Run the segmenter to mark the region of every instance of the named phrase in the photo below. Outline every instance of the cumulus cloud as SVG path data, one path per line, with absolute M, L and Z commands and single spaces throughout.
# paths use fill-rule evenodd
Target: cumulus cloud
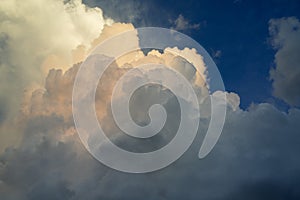
M 74 62 L 79 61 L 78 56 L 78 51 L 72 54 L 71 50 L 80 49 L 78 46 L 83 45 L 90 49 L 91 42 L 98 36 L 105 25 L 112 24 L 113 20 L 104 18 L 102 14 L 102 10 L 98 8 L 90 8 L 85 5 L 79 0 L 73 0 L 65 2 L 58 0 L 49 1 L 43 0 L 30 0 L 26 1 L 18 0 L 5 0 L 0 2 L 0 124 L 7 120 L 12 120 L 20 107 L 19 106 L 22 100 L 23 92 L 26 87 L 37 87 L 42 84 L 45 76 L 52 67 L 60 68 L 65 70 L 72 66 Z M 8 128 L 0 134 L 3 138 L 0 143 L 5 146 L 7 142 L 10 145 L 14 134 L 7 134 L 14 131 Z
M 300 106 L 300 66 L 300 59 L 299 55 L 300 47 L 300 23 L 298 19 L 294 17 L 288 17 L 290 18 L 271 19 L 269 23 L 269 29 L 271 37 L 271 41 L 274 48 L 277 51 L 275 55 L 275 61 L 274 59 L 275 66 L 270 72 L 270 77 L 273 82 L 273 94 L 287 103 L 292 106 Z
M 198 160 L 197 156 L 201 142 L 210 119 L 202 117 L 197 139 L 187 153 L 172 165 L 160 171 L 148 174 L 136 175 L 121 173 L 106 167 L 91 157 L 84 148 L 78 137 L 71 118 L 72 114 L 70 108 L 72 83 L 79 65 L 75 66 L 63 74 L 60 70 L 51 70 L 48 75 L 44 91 L 37 90 L 32 96 L 30 113 L 26 113 L 23 131 L 24 137 L 21 144 L 18 148 L 10 148 L 0 155 L 0 175 L 2 196 L 6 199 L 38 199 L 46 197 L 60 199 L 103 199 L 180 199 L 184 198 L 193 199 L 239 199 L 252 197 L 258 199 L 289 197 L 286 199 L 297 199 L 300 195 L 297 189 L 300 177 L 298 156 L 300 137 L 298 133 L 299 127 L 300 113 L 299 109 L 291 109 L 288 113 L 284 113 L 269 104 L 263 104 L 253 105 L 246 111 L 239 108 L 239 99 L 238 95 L 231 93 L 227 95 L 228 105 L 228 113 L 223 133 L 218 143 L 210 155 L 206 159 Z M 133 101 L 133 118 L 142 121 L 148 118 L 140 112 L 147 110 L 147 104 L 151 104 L 153 99 L 144 97 L 151 92 L 153 98 L 161 96 L 170 117 L 165 128 L 162 132 L 164 136 L 145 143 L 138 141 L 128 142 L 133 138 L 126 138 L 114 125 L 109 112 L 98 119 L 104 123 L 104 129 L 114 133 L 121 133 L 116 137 L 111 137 L 116 144 L 138 152 L 158 148 L 170 139 L 176 127 L 178 112 L 176 101 L 173 96 L 161 88 L 153 87 L 146 87 L 138 90 Z M 114 65 L 106 74 L 101 82 L 96 99 L 98 111 L 109 110 L 107 95 L 112 88 L 114 81 L 127 69 Z
M 50 68 L 56 67 L 68 69 L 73 63 L 71 51 L 79 45 L 90 45 L 91 41 L 97 37 L 105 24 L 112 24 L 112 20 L 103 18 L 101 9 L 97 8 L 89 8 L 82 4 L 80 0 L 73 0 L 66 3 L 56 0 L 48 2 L 44 0 L 40 1 L 35 0 L 23 1 L 16 0 L 14 1 L 1 1 L 0 11 L 1 13 L 0 32 L 1 56 L 1 93 L 8 98 L 9 94 L 13 92 L 14 97 L 21 97 L 16 93 L 22 93 L 23 88 L 30 82 L 34 81 L 38 82 L 42 81 L 42 76 L 41 72 L 43 67 L 46 73 Z M 18 98 L 9 98 L 13 100 Z
M 165 88 L 152 85 L 140 88 L 135 94 L 131 102 L 132 117 L 139 124 L 148 124 L 149 118 L 146 111 L 155 99 L 163 104 L 168 112 L 168 117 L 166 125 L 156 138 L 148 140 L 143 143 L 124 136 L 113 121 L 110 108 L 110 99 L 112 90 L 117 80 L 130 69 L 146 63 L 163 64 L 178 71 L 189 81 L 196 91 L 200 102 L 201 118 L 197 137 L 190 149 L 177 161 L 167 168 L 152 173 L 135 175 L 118 172 L 103 165 L 94 159 L 85 149 L 78 136 L 74 125 L 71 108 L 73 83 L 81 61 L 95 46 L 108 37 L 126 30 L 134 30 L 132 24 L 115 23 L 109 27 L 104 25 L 111 23 L 102 18 L 99 22 L 101 26 L 89 39 L 77 39 L 85 34 L 78 26 L 76 42 L 72 43 L 75 38 L 65 38 L 66 46 L 62 45 L 65 40 L 57 39 L 63 43 L 54 47 L 37 37 L 37 44 L 29 49 L 33 55 L 39 55 L 35 48 L 41 49 L 45 43 L 50 50 L 43 54 L 46 61 L 60 66 L 59 62 L 53 62 L 59 58 L 68 60 L 74 64 L 71 68 L 51 69 L 47 74 L 43 87 L 27 93 L 23 106 L 13 130 L 23 136 L 19 145 L 6 148 L 0 155 L 0 190 L 2 199 L 146 199 L 269 199 L 299 199 L 300 195 L 298 188 L 300 177 L 300 163 L 298 157 L 300 137 L 299 132 L 300 109 L 292 108 L 286 113 L 267 103 L 252 105 L 247 111 L 239 108 L 240 98 L 236 93 L 226 93 L 228 112 L 223 133 L 219 141 L 209 156 L 204 159 L 198 160 L 199 149 L 210 120 L 210 106 L 206 68 L 202 56 L 192 49 L 167 48 L 162 52 L 154 50 L 146 54 L 138 49 L 117 59 L 104 74 L 99 82 L 95 99 L 97 116 L 109 136 L 116 144 L 138 152 L 159 148 L 170 140 L 177 128 L 179 119 L 178 102 L 173 94 Z M 54 25 L 57 18 L 69 19 L 82 8 L 80 13 L 85 16 L 86 12 L 99 13 L 100 9 L 85 8 L 79 1 L 71 1 L 66 4 L 54 0 L 53 7 L 66 14 L 51 15 Z M 8 51 L 7 47 L 15 40 L 6 39 L 0 41 L 1 49 L 11 56 L 15 54 L 20 58 L 17 50 Z M 24 63 L 24 68 L 31 63 L 29 72 L 42 66 L 44 59 L 38 62 L 28 57 L 29 61 Z M 15 8 L 12 3 L 5 2 L 5 8 Z M 5 125 L 0 124 L 1 131 L 7 133 Z M 59 47 L 65 49 L 57 52 L 50 49 Z M 44 3 L 30 5 L 27 8 L 33 8 Z M 132 37 L 132 41 L 138 43 L 138 37 Z M 181 58 L 177 54 L 184 54 L 188 59 Z M 202 71 L 195 72 L 196 64 Z M 64 36 L 73 31 L 60 33 Z M 3 38 L 12 37 L 4 33 Z M 27 37 L 20 39 L 21 45 Z M 0 115 L 7 112 L 3 108 Z M 17 25 L 14 29 L 22 31 Z M 11 69 L 6 65 L 3 70 Z M 60 24 L 56 30 L 64 27 Z M 28 73 L 25 78 L 32 78 Z M 217 98 L 219 93 L 212 94 Z M 38 32 L 47 36 L 48 33 Z M 72 9 L 71 15 L 67 9 Z M 131 85 L 131 79 L 126 83 Z M 178 84 L 174 79 L 174 85 Z M 59 36 L 55 35 L 52 40 Z

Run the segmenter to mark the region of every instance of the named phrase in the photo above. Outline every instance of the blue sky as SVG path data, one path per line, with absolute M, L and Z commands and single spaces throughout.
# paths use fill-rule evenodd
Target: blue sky
M 132 0 L 126 1 L 113 1 L 87 0 L 86 4 L 103 8 L 104 14 L 120 21 L 131 22 L 137 27 L 148 26 L 172 27 L 172 23 L 180 14 L 192 24 L 200 24 L 200 28 L 196 30 L 180 30 L 200 43 L 211 55 L 215 52 L 221 50 L 221 56 L 214 59 L 221 73 L 226 89 L 238 93 L 241 98 L 241 107 L 246 108 L 252 103 L 269 102 L 285 110 L 289 107 L 282 101 L 277 99 L 272 96 L 272 86 L 269 77 L 269 69 L 274 66 L 274 51 L 269 41 L 269 35 L 268 24 L 270 19 L 295 16 L 300 17 L 300 4 L 298 0 L 284 1 L 280 0 L 270 1 L 245 1 L 241 0 L 233 1 L 211 0 L 213 1 L 193 0 L 188 1 L 176 0 L 177 1 L 169 0 L 136 1 Z

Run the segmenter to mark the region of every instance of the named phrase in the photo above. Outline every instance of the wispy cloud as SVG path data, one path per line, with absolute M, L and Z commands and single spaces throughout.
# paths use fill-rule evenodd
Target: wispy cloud
M 178 31 L 190 30 L 192 29 L 196 30 L 200 29 L 200 23 L 192 24 L 191 24 L 189 20 L 185 18 L 181 13 L 175 20 L 171 21 L 173 25 L 172 28 Z

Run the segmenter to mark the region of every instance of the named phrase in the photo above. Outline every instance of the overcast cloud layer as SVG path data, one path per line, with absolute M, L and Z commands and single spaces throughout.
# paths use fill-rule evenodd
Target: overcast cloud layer
M 298 153 L 300 149 L 300 110 L 294 107 L 299 105 L 298 79 L 296 74 L 299 70 L 296 53 L 299 48 L 299 19 L 293 18 L 271 19 L 269 25 L 271 41 L 277 51 L 274 62 L 276 66 L 270 71 L 274 89 L 274 95 L 290 104 L 291 108 L 286 112 L 281 111 L 272 105 L 267 103 L 252 105 L 246 110 L 239 109 L 240 100 L 238 94 L 227 92 L 228 112 L 224 129 L 219 141 L 211 153 L 205 159 L 199 160 L 197 155 L 210 119 L 210 113 L 204 63 L 200 55 L 198 58 L 192 50 L 186 49 L 181 52 L 192 55 L 199 60 L 185 60 L 166 51 L 161 53 L 154 51 L 145 56 L 140 50 L 118 59 L 105 74 L 99 84 L 96 99 L 96 107 L 99 120 L 104 123 L 111 139 L 120 146 L 127 146 L 130 150 L 139 151 L 159 147 L 170 139 L 178 121 L 178 105 L 174 96 L 159 87 L 142 88 L 136 95 L 137 101 L 143 100 L 145 104 L 133 103 L 131 108 L 133 116 L 143 125 L 148 119 L 144 112 L 153 99 L 142 99 L 149 91 L 153 96 L 164 97 L 163 102 L 170 114 L 166 126 L 155 140 L 141 144 L 131 141 L 120 132 L 113 122 L 108 104 L 111 91 L 117 79 L 130 68 L 148 62 L 165 64 L 181 72 L 191 83 L 196 90 L 201 103 L 201 116 L 199 134 L 190 149 L 180 159 L 170 166 L 157 172 L 137 175 L 121 173 L 106 167 L 94 159 L 84 148 L 76 132 L 72 118 L 71 101 L 73 82 L 80 64 L 76 64 L 84 59 L 89 50 L 109 36 L 134 28 L 132 24 L 115 23 L 110 19 L 104 19 L 99 8 L 86 8 L 77 0 L 64 4 L 60 1 L 49 2 L 32 0 L 25 3 L 21 1 L 5 1 L 0 3 L 1 15 L 0 21 L 1 81 L 6 80 L 1 84 L 0 109 L 0 140 L 9 142 L 0 143 L 0 189 L 1 199 L 188 199 L 275 199 L 299 199 L 300 163 Z M 22 102 L 21 111 L 11 117 L 10 121 L 6 115 L 13 113 L 9 107 L 15 108 L 19 103 L 9 100 L 26 87 L 34 83 L 38 86 L 19 96 Z M 196 74 L 194 68 L 195 62 L 203 67 L 202 74 Z M 8 139 L 13 134 L 18 134 L 18 140 Z M 10 84 L 17 76 L 23 78 Z M 48 8 L 41 13 L 39 8 Z M 105 24 L 114 25 L 103 28 Z M 42 78 L 45 70 L 46 78 Z M 47 71 L 52 67 L 58 68 Z

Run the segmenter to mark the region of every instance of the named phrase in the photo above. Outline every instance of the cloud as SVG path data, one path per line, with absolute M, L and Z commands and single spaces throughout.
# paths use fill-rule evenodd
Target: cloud
M 80 199 L 84 198 L 95 199 L 107 196 L 103 190 L 99 190 L 99 185 L 105 176 L 115 172 L 105 167 L 91 157 L 85 150 L 78 137 L 73 122 L 71 106 L 71 97 L 74 79 L 80 63 L 65 71 L 61 69 L 51 69 L 46 78 L 44 87 L 35 90 L 26 97 L 19 119 L 22 125 L 18 131 L 22 134 L 22 139 L 19 145 L 7 148 L 0 156 L 0 178 L 4 198 L 32 199 L 45 197 L 61 199 Z M 128 138 L 114 134 L 119 132 L 115 127 L 108 112 L 110 103 L 110 93 L 116 81 L 123 73 L 136 66 L 151 62 L 165 64 L 181 72 L 198 90 L 199 98 L 205 99 L 207 95 L 205 67 L 202 57 L 196 54 L 195 50 L 188 49 L 168 48 L 163 53 L 153 50 L 146 55 L 140 50 L 125 55 L 119 58 L 104 75 L 100 82 L 96 98 L 96 106 L 99 119 L 105 122 L 104 129 L 109 130 L 112 140 L 121 145 L 132 145 L 133 150 L 146 150 L 143 146 L 133 142 L 127 142 Z M 174 132 L 174 121 L 178 120 L 177 111 L 174 107 L 174 96 L 166 94 L 164 88 L 149 87 L 137 93 L 137 102 L 140 102 L 138 97 L 143 97 L 148 93 L 168 98 L 163 100 L 171 113 L 168 121 L 168 125 L 164 130 L 166 135 L 146 144 L 148 148 L 158 147 L 171 137 L 167 137 Z M 108 37 L 126 30 L 131 30 L 135 27 L 130 24 L 115 23 L 111 26 L 105 26 L 100 36 L 91 42 L 90 49 Z M 143 123 L 147 120 L 147 116 L 141 112 L 147 110 L 146 106 L 151 104 L 153 98 L 146 98 L 143 104 L 133 104 L 133 115 Z M 83 58 L 89 50 L 80 47 L 74 51 Z M 189 59 L 187 61 L 176 55 L 181 53 L 185 54 Z M 196 73 L 194 65 L 198 65 L 202 71 Z M 138 43 L 138 38 L 132 38 L 133 42 Z M 22 166 L 22 172 L 14 173 L 20 171 L 19 166 Z M 80 168 L 80 174 L 76 173 Z
M 200 24 L 199 23 L 197 24 L 192 24 L 185 18 L 184 17 L 184 16 L 180 14 L 173 22 L 174 26 L 173 29 L 177 30 L 178 31 L 183 31 L 193 29 L 198 30 L 200 28 Z
M 270 77 L 273 82 L 272 84 L 274 90 L 273 92 L 274 96 L 280 98 L 288 104 L 292 106 L 300 106 L 300 66 L 300 58 L 298 53 L 300 50 L 300 23 L 298 19 L 294 17 L 288 17 L 290 18 L 271 19 L 269 22 L 269 30 L 271 37 L 271 41 L 274 49 L 277 50 L 274 61 L 275 67 L 270 70 Z
M 299 193 L 297 193 L 297 187 L 299 175 L 299 163 L 295 152 L 299 151 L 298 143 L 300 138 L 298 133 L 299 125 L 296 124 L 300 116 L 299 110 L 292 110 L 287 114 L 279 111 L 269 104 L 260 104 L 254 106 L 247 111 L 239 110 L 229 112 L 223 134 L 216 147 L 208 158 L 201 160 L 196 160 L 200 142 L 199 138 L 188 152 L 174 164 L 163 170 L 150 174 L 133 176 L 128 174 L 116 173 L 112 171 L 102 179 L 100 187 L 108 189 L 109 185 L 114 184 L 114 188 L 108 193 L 104 193 L 104 198 L 108 198 L 138 199 L 142 198 L 151 199 L 180 199 L 184 198 L 193 199 L 199 199 L 199 197 L 206 199 L 248 199 L 247 195 L 252 195 L 258 199 L 267 199 L 279 194 L 275 199 L 279 199 L 283 196 L 289 197 L 293 197 L 289 199 L 295 199 L 299 198 Z M 201 129 L 199 133 L 204 133 L 207 123 L 203 119 L 200 125 Z M 140 192 L 134 192 L 138 188 Z
M 115 21 L 120 21 L 128 23 L 132 23 L 135 24 L 139 22 L 140 26 L 145 23 L 144 20 L 145 20 L 144 15 L 147 14 L 148 10 L 147 11 L 148 2 L 141 2 L 134 0 L 128 0 L 126 1 L 118 0 L 100 1 L 94 0 L 85 0 L 86 4 L 91 5 L 98 5 L 103 9 L 105 16 L 108 16 L 112 17 Z
M 222 51 L 220 50 L 215 50 L 217 51 L 212 50 L 212 56 L 217 59 L 221 57 L 222 55 Z
M 87 9 L 78 1 L 71 1 L 67 6 L 58 0 L 49 4 L 45 11 L 50 21 L 48 26 L 37 26 L 48 18 L 42 18 L 43 12 L 36 10 L 38 6 L 44 6 L 46 1 L 28 1 L 28 7 L 20 1 L 19 9 L 25 11 L 16 11 L 14 1 L 4 2 L 0 8 L 5 10 L 5 16 L 10 16 L 9 21 L 25 20 L 26 23 L 13 24 L 1 23 L 0 27 L 11 28 L 2 35 L 0 45 L 3 52 L 5 64 L 1 68 L 8 76 L 11 72 L 14 77 L 22 73 L 27 83 L 34 79 L 30 73 L 36 72 L 45 63 L 58 64 L 58 69 L 52 69 L 47 74 L 43 87 L 26 93 L 23 108 L 18 114 L 17 123 L 0 123 L 1 133 L 22 134 L 20 143 L 9 147 L 0 153 L 0 190 L 2 199 L 146 199 L 245 199 L 249 198 L 262 199 L 299 199 L 298 187 L 300 178 L 300 163 L 298 157 L 300 137 L 299 132 L 300 109 L 292 108 L 286 113 L 267 103 L 253 105 L 245 111 L 239 107 L 240 99 L 236 93 L 226 93 L 228 112 L 223 133 L 213 151 L 204 159 L 198 160 L 199 148 L 210 120 L 210 103 L 208 98 L 206 66 L 201 55 L 191 49 L 166 48 L 163 52 L 151 51 L 146 55 L 139 50 L 123 56 L 110 66 L 100 81 L 95 100 L 98 118 L 113 141 L 134 151 L 143 151 L 159 147 L 170 140 L 178 124 L 178 103 L 173 95 L 164 88 L 153 85 L 141 88 L 136 92 L 131 105 L 132 115 L 138 123 L 145 124 L 149 121 L 146 111 L 156 97 L 165 105 L 169 115 L 166 125 L 157 138 L 141 143 L 125 136 L 114 124 L 110 111 L 110 97 L 111 91 L 116 82 L 125 72 L 139 65 L 150 62 L 164 64 L 177 70 L 185 76 L 195 89 L 200 100 L 201 116 L 198 135 L 190 149 L 177 161 L 167 168 L 149 174 L 124 174 L 108 168 L 97 161 L 85 150 L 77 134 L 72 117 L 71 98 L 73 83 L 78 69 L 82 60 L 93 47 L 108 37 L 126 30 L 133 30 L 132 24 L 115 23 L 110 26 L 105 26 L 105 20 L 99 15 L 100 9 Z M 89 39 L 83 37 L 86 33 L 80 22 L 74 22 L 72 16 L 79 12 L 90 22 L 95 17 L 89 18 L 88 10 L 96 15 L 103 28 L 97 28 Z M 10 59 L 16 54 L 16 62 L 20 62 L 21 54 L 14 46 L 18 40 L 23 49 L 28 46 L 27 60 L 21 68 Z M 14 37 L 14 33 L 23 32 L 24 24 L 26 29 L 32 26 L 37 35 L 31 45 L 32 34 L 25 32 L 25 36 Z M 70 69 L 60 66 L 61 60 L 74 64 Z M 1 97 L 11 97 L 7 94 L 16 86 L 7 84 L 7 93 L 1 94 Z M 40 50 L 46 47 L 46 52 L 40 60 L 35 60 Z M 10 112 L 1 108 L 0 118 Z M 179 53 L 188 56 L 187 60 L 177 56 Z M 194 65 L 198 65 L 202 71 L 196 73 Z M 41 20 L 32 18 L 28 16 L 40 16 Z M 138 38 L 133 36 L 132 41 L 136 43 Z M 51 41 L 40 39 L 45 36 Z M 58 46 L 52 46 L 53 39 Z M 146 97 L 150 92 L 153 98 Z M 181 87 L 175 80 L 174 85 Z M 31 20 L 38 20 L 31 25 Z M 70 39 L 68 34 L 75 34 Z M 0 135 L 1 140 L 7 136 Z M 68 31 L 68 23 L 72 28 Z M 130 79 L 126 84 L 132 84 Z M 11 132 L 7 131 L 8 124 Z M 55 8 L 54 14 L 50 11 Z M 72 55 L 77 58 L 72 60 Z M 214 93 L 216 98 L 219 93 Z M 20 16 L 16 18 L 18 12 Z
M 0 26 L 0 41 L 1 61 L 0 65 L 1 83 L 1 97 L 6 97 L 6 104 L 10 105 L 11 99 L 19 99 L 24 88 L 30 83 L 34 81 L 40 83 L 43 79 L 42 70 L 47 72 L 50 68 L 57 67 L 66 69 L 73 65 L 71 50 L 76 48 L 79 45 L 89 45 L 93 39 L 97 38 L 105 24 L 110 24 L 114 21 L 110 19 L 104 19 L 101 9 L 97 8 L 89 8 L 82 4 L 80 0 L 73 0 L 66 3 L 56 0 L 52 1 L 38 0 L 30 0 L 25 2 L 20 0 L 12 1 L 1 1 L 0 6 L 1 17 Z M 19 101 L 13 100 L 17 103 L 12 103 L 11 108 L 15 107 Z
M 247 111 L 239 108 L 239 95 L 232 93 L 227 93 L 228 112 L 224 129 L 219 141 L 209 156 L 201 160 L 197 158 L 198 151 L 209 122 L 209 115 L 202 116 L 198 136 L 193 144 L 183 157 L 167 168 L 153 173 L 136 175 L 121 173 L 106 167 L 94 159 L 84 148 L 77 135 L 72 118 L 71 106 L 71 93 L 73 83 L 79 63 L 65 72 L 58 69 L 49 71 L 45 84 L 44 90 L 37 90 L 33 93 L 27 106 L 27 112 L 24 113 L 22 133 L 24 136 L 18 148 L 9 148 L 0 155 L 0 167 L 1 193 L 5 199 L 38 199 L 46 197 L 60 199 L 121 199 L 180 199 L 184 198 L 193 199 L 242 199 L 255 194 L 256 199 L 287 197 L 291 199 L 297 199 L 300 195 L 297 191 L 300 164 L 296 153 L 300 150 L 298 145 L 300 141 L 299 131 L 300 110 L 291 108 L 288 113 L 284 113 L 269 104 L 252 105 Z M 104 129 L 109 131 L 111 140 L 123 147 L 135 151 L 145 151 L 160 147 L 171 139 L 178 121 L 178 108 L 174 97 L 162 88 L 152 87 L 143 87 L 136 93 L 132 103 L 132 115 L 140 124 L 148 120 L 145 112 L 148 104 L 151 104 L 154 97 L 161 97 L 168 111 L 169 119 L 161 135 L 155 139 L 141 143 L 125 136 L 116 127 L 109 112 L 110 91 L 119 77 L 130 68 L 150 61 L 168 64 L 185 74 L 188 79 L 196 84 L 194 77 L 191 73 L 193 66 L 187 61 L 182 60 L 171 54 L 170 50 L 162 53 L 153 50 L 146 55 L 134 52 L 141 57 L 136 58 L 133 54 L 125 55 L 120 65 L 114 63 L 104 75 L 100 82 L 96 98 L 96 106 L 100 122 L 104 122 Z M 203 101 L 202 108 L 209 108 L 209 102 Z M 153 94 L 153 98 L 146 98 L 145 94 Z M 205 97 L 208 93 L 197 93 Z M 192 51 L 185 49 L 185 53 L 192 53 Z M 198 58 L 194 55 L 189 58 Z M 278 197 L 273 196 L 278 193 Z
M 239 98 L 235 93 L 228 94 L 228 113 L 222 136 L 210 155 L 200 161 L 197 156 L 201 142 L 209 122 L 208 118 L 201 118 L 198 138 L 184 156 L 167 168 L 153 173 L 137 175 L 121 173 L 106 167 L 94 159 L 90 155 L 84 148 L 77 135 L 71 117 L 72 113 L 68 106 L 71 102 L 70 97 L 71 84 L 74 79 L 78 64 L 63 74 L 59 69 L 50 71 L 47 79 L 46 90 L 42 92 L 42 100 L 38 90 L 33 95 L 31 113 L 27 113 L 23 129 L 24 138 L 18 148 L 10 148 L 0 155 L 0 178 L 2 186 L 2 195 L 6 198 L 31 199 L 44 197 L 60 199 L 103 199 L 180 199 L 184 198 L 193 199 L 242 199 L 252 195 L 257 199 L 288 197 L 295 199 L 299 198 L 297 187 L 300 176 L 298 156 L 300 139 L 299 130 L 300 111 L 292 108 L 288 113 L 284 113 L 269 104 L 263 104 L 253 105 L 246 111 L 239 108 Z M 171 138 L 178 119 L 178 115 L 174 96 L 165 94 L 165 90 L 154 87 L 143 88 L 135 94 L 136 103 L 133 102 L 133 116 L 140 120 L 147 120 L 147 116 L 140 112 L 147 110 L 147 103 L 151 104 L 152 100 L 144 96 L 150 92 L 154 97 L 163 94 L 163 99 L 171 117 L 167 122 L 164 132 L 165 137 L 160 137 L 155 140 L 144 143 L 127 141 L 133 139 L 122 136 L 110 137 L 119 145 L 137 151 L 159 147 Z M 116 66 L 106 73 L 102 86 L 109 86 L 98 90 L 99 98 L 114 85 L 109 83 L 114 78 L 118 78 L 121 68 Z M 114 129 L 112 117 L 108 114 L 99 120 L 104 123 L 105 129 L 117 134 L 120 130 Z M 107 105 L 97 105 L 98 111 L 109 109 Z M 102 98 L 95 102 L 109 101 Z M 141 105 L 141 99 L 146 103 Z
M 57 62 L 52 64 L 59 65 L 55 67 L 68 68 L 73 64 L 69 49 L 74 49 L 79 45 L 89 45 L 93 39 L 97 38 L 105 24 L 110 24 L 114 21 L 110 19 L 104 19 L 101 9 L 97 8 L 89 8 L 82 4 L 80 0 L 74 0 L 66 2 L 55 0 L 50 2 L 43 0 L 42 1 L 32 0 L 25 2 L 17 0 L 18 1 L 1 1 L 1 24 L 0 29 L 2 33 L 1 40 L 4 48 L 3 51 L 9 55 L 4 56 L 4 60 L 3 64 L 11 64 L 7 67 L 18 67 L 18 71 L 28 72 L 40 70 L 41 65 L 46 56 L 52 55 L 57 58 Z M 48 63 L 44 63 L 45 67 L 49 67 Z
M 18 0 L 5 0 L 0 2 L 0 106 L 0 123 L 5 123 L 5 121 L 13 121 L 19 110 L 25 88 L 36 88 L 43 84 L 44 79 L 47 74 L 49 69 L 56 67 L 66 70 L 73 65 L 74 61 L 78 63 L 78 59 L 73 57 L 71 50 L 78 48 L 79 45 L 83 45 L 89 48 L 92 41 L 99 36 L 104 25 L 112 24 L 113 20 L 109 18 L 105 19 L 102 14 L 102 10 L 98 8 L 90 8 L 80 2 L 82 0 L 72 0 L 65 3 L 61 0 L 55 0 L 51 1 L 43 0 L 30 0 L 26 1 Z M 0 134 L 3 138 L 0 143 L 2 151 L 2 146 L 10 145 L 12 141 L 18 142 L 14 133 L 15 131 L 10 129 L 10 123 Z

